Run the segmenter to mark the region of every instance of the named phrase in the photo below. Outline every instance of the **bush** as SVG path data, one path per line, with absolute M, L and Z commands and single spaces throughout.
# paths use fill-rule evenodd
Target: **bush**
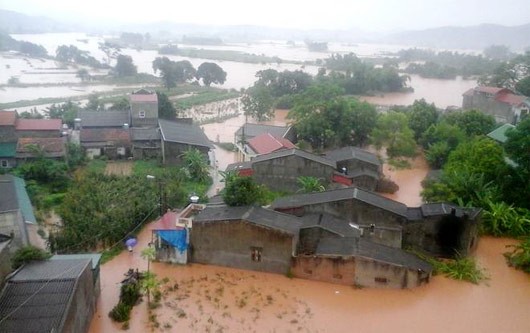
M 509 246 L 513 248 L 512 252 L 508 252 L 504 254 L 510 266 L 520 269 L 527 273 L 530 273 L 530 237 L 526 237 L 520 244 L 514 245 Z
M 130 317 L 130 312 L 132 308 L 132 306 L 126 304 L 120 301 L 109 313 L 109 317 L 115 321 L 120 322 L 125 322 L 129 321 Z
M 439 261 L 435 259 L 430 259 L 429 261 L 434 267 L 434 274 L 443 274 L 447 277 L 457 280 L 462 280 L 470 282 L 477 284 L 488 277 L 485 274 L 483 269 L 477 266 L 476 262 L 471 258 L 459 258 L 455 260 L 449 260 Z
M 16 251 L 11 260 L 11 264 L 13 269 L 17 269 L 24 264 L 31 261 L 36 261 L 45 260 L 52 256 L 47 252 L 36 247 L 29 245 L 31 246 L 26 246 L 21 248 Z

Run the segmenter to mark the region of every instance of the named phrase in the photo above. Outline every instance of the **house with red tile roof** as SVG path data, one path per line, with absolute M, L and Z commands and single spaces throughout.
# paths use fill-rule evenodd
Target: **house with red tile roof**
M 66 153 L 66 138 L 62 137 L 45 138 L 33 137 L 27 138 L 19 138 L 16 147 L 16 154 L 17 164 L 39 157 L 40 154 L 47 158 L 61 159 L 65 157 Z
M 62 133 L 62 119 L 21 119 L 16 119 L 16 129 L 17 137 L 34 137 L 45 138 L 60 137 Z
M 267 132 L 259 135 L 248 140 L 247 146 L 252 150 L 247 153 L 252 157 L 259 155 L 271 153 L 279 150 L 296 148 L 292 142 L 285 138 L 281 137 L 277 137 L 272 134 Z
M 500 123 L 504 123 L 515 124 L 528 115 L 530 107 L 530 99 L 525 96 L 516 94 L 511 90 L 504 88 L 482 86 L 478 86 L 467 91 L 463 94 L 463 109 L 476 109 L 486 114 L 494 116 L 496 121 Z

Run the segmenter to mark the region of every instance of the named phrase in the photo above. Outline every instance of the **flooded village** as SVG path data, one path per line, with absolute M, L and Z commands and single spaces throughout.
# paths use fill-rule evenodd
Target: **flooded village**
M 39 45 L 51 55 L 67 44 L 78 55 L 63 61 L 45 56 L 35 57 L 11 50 L 0 51 L 0 238 L 0 332 L 389 332 L 530 332 L 530 281 L 525 264 L 514 259 L 530 231 L 530 216 L 525 205 L 526 158 L 517 158 L 513 133 L 526 133 L 530 103 L 523 85 L 495 86 L 483 76 L 460 74 L 450 78 L 431 77 L 410 69 L 430 62 L 416 57 L 432 50 L 394 44 L 267 40 L 217 43 L 205 37 L 181 36 L 179 41 L 157 42 L 155 34 L 110 35 L 78 33 L 5 34 L 18 42 Z M 482 50 L 442 51 L 438 54 L 482 62 Z M 112 42 L 140 36 L 144 44 L 124 44 L 111 56 Z M 133 74 L 119 77 L 119 63 L 134 67 Z M 103 61 L 96 65 L 79 64 L 92 56 Z M 443 271 L 453 263 L 470 269 Z M 503 65 L 529 56 L 521 52 Z M 181 53 L 162 53 L 165 48 Z

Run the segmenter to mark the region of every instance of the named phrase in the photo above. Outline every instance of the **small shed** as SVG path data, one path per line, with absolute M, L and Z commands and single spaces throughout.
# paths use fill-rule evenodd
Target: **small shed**
M 188 255 L 189 233 L 189 229 L 192 225 L 184 226 L 177 226 L 177 220 L 180 215 L 178 212 L 173 211 L 169 211 L 151 226 L 153 243 L 155 247 L 157 261 L 182 264 L 186 264 Z

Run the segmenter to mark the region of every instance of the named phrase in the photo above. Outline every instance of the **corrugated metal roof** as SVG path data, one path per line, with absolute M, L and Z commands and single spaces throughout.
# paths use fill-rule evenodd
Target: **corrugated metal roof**
M 0 175 L 0 212 L 4 212 L 16 210 L 19 208 L 16 191 L 12 175 Z
M 10 279 L 9 282 L 34 281 L 63 280 L 72 279 L 77 279 L 88 265 L 92 266 L 91 259 L 75 259 L 53 260 L 47 260 L 31 262 L 25 266 Z
M 238 137 L 242 136 L 244 131 L 244 134 L 247 139 L 252 138 L 265 133 L 269 133 L 276 137 L 284 137 L 287 133 L 291 127 L 281 126 L 267 125 L 246 123 L 238 129 L 235 134 Z
M 91 260 L 92 265 L 92 269 L 98 268 L 96 267 L 99 266 L 102 255 L 99 253 L 79 253 L 77 254 L 63 254 L 65 255 L 57 254 L 52 256 L 49 260 L 72 260 L 70 259 L 78 260 L 82 260 L 87 259 Z
M 507 140 L 506 132 L 508 129 L 512 129 L 516 127 L 515 126 L 511 124 L 503 124 L 503 125 L 487 134 L 487 136 L 501 143 L 505 143 Z

